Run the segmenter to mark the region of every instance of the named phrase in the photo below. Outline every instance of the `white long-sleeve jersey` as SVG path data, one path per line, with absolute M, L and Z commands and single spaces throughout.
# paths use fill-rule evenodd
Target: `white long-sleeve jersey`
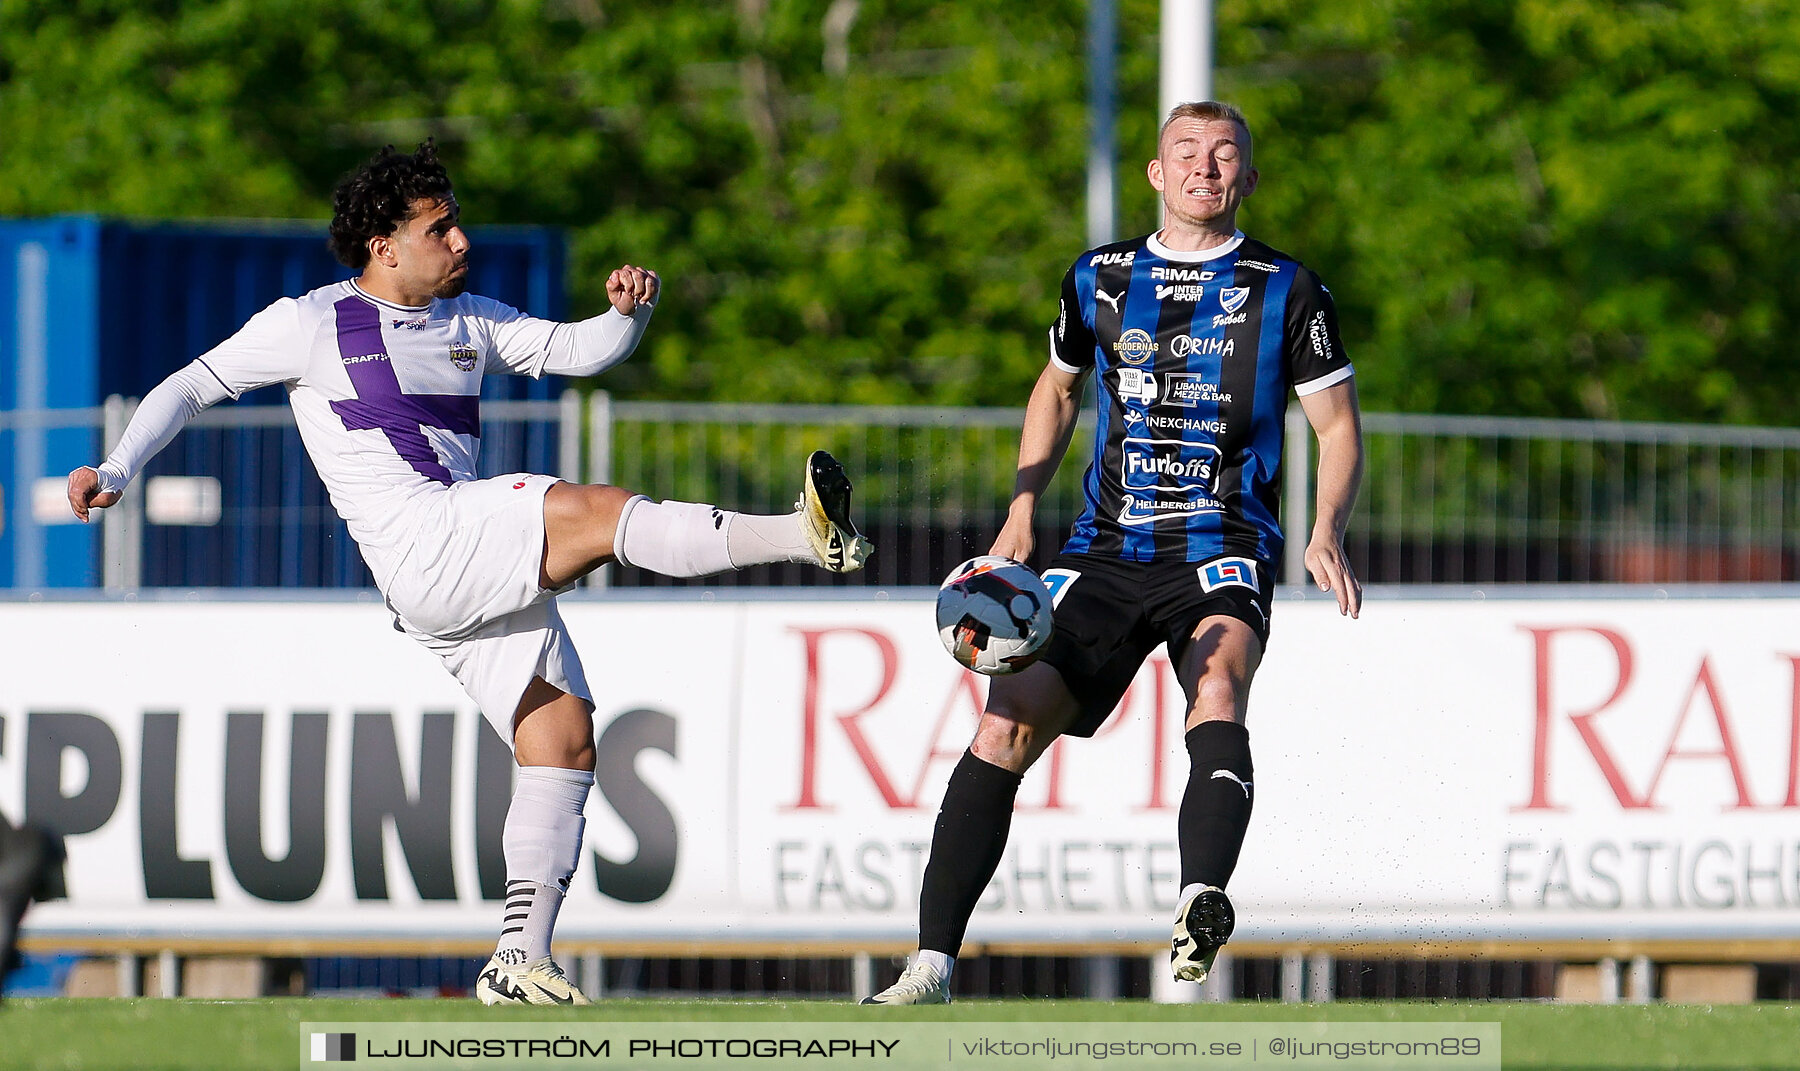
M 212 404 L 270 384 L 285 383 L 300 435 L 339 512 L 379 584 L 384 587 L 414 535 L 420 497 L 440 493 L 455 482 L 476 479 L 480 445 L 479 398 L 483 376 L 490 373 L 589 375 L 629 357 L 649 320 L 651 308 L 642 304 L 629 318 L 614 311 L 571 325 L 531 317 L 493 299 L 472 295 L 433 300 L 427 307 L 401 306 L 372 296 L 350 280 L 276 302 L 252 318 L 237 333 L 147 394 L 116 448 L 99 468 L 102 491 L 121 491 L 194 415 Z

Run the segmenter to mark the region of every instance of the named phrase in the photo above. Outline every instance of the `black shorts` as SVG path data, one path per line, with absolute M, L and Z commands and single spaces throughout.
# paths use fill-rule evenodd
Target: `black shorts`
M 1178 663 L 1202 618 L 1225 615 L 1247 623 L 1266 647 L 1272 596 L 1272 574 L 1267 565 L 1247 557 L 1225 556 L 1202 562 L 1135 562 L 1083 554 L 1059 554 L 1042 573 L 1053 594 L 1054 632 L 1040 659 L 1058 670 L 1081 709 L 1066 735 L 1091 737 L 1118 704 L 1145 659 L 1159 644 L 1167 644 L 1171 661 Z

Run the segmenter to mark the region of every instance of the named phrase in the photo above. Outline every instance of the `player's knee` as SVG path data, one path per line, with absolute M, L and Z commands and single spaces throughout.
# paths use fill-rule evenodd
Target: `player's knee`
M 1040 741 L 1042 733 L 1032 725 L 1016 720 L 1005 712 L 991 709 L 981 717 L 971 749 L 977 757 L 1006 769 L 1022 771 L 1041 750 Z
M 1240 720 L 1245 705 L 1247 688 L 1225 675 L 1213 674 L 1202 678 L 1196 685 L 1189 721 L 1190 725 L 1202 720 Z

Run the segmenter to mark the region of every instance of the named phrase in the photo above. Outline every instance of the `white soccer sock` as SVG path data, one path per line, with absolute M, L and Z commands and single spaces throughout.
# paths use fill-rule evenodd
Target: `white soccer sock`
M 930 950 L 921 950 L 916 953 L 915 964 L 925 965 L 933 969 L 940 979 L 947 982 L 951 976 L 955 965 L 955 957 L 942 952 Z
M 760 515 L 738 513 L 703 504 L 672 501 L 658 503 L 640 495 L 630 500 L 622 511 L 615 540 L 615 555 L 621 563 L 672 577 L 696 577 L 761 564 L 793 562 L 819 563 L 804 534 L 800 514 Z
M 521 766 L 501 838 L 508 876 L 503 928 L 494 956 L 511 967 L 532 964 L 549 957 L 551 937 L 564 895 L 578 864 L 585 825 L 584 808 L 595 777 L 591 772 L 543 766 Z
M 703 504 L 672 501 L 658 503 L 640 495 L 628 501 L 622 511 L 614 542 L 615 556 L 619 562 L 671 577 L 698 577 L 731 570 L 735 566 L 727 550 L 728 531 L 737 515 Z
M 785 562 L 821 564 L 804 533 L 801 514 L 795 513 L 776 515 L 732 514 L 733 520 L 727 529 L 727 548 L 734 567 L 741 569 L 752 565 Z

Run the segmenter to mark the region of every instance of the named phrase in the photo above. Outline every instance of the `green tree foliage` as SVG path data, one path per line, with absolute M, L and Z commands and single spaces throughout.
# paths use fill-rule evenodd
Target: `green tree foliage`
M 132 216 L 324 216 L 334 179 L 381 144 L 440 139 L 471 222 L 546 222 L 571 229 L 574 309 L 598 310 L 605 271 L 624 259 L 661 269 L 668 295 L 643 352 L 606 382 L 630 395 L 745 400 L 1017 405 L 1041 366 L 1059 277 L 1084 244 L 1087 5 L 1076 0 L 738 0 L 632 5 L 586 0 L 0 0 L 0 215 L 93 212 Z M 1787 270 L 1796 240 L 1800 10 L 1759 0 L 1620 3 L 1595 0 L 1262 0 L 1216 7 L 1217 90 L 1252 114 L 1263 184 L 1241 218 L 1246 230 L 1305 259 L 1334 286 L 1366 405 L 1383 409 L 1776 423 L 1796 417 L 1800 370 L 1787 345 L 1800 309 Z M 1120 0 L 1119 234 L 1151 230 L 1157 208 L 1141 172 L 1156 131 L 1157 4 Z

